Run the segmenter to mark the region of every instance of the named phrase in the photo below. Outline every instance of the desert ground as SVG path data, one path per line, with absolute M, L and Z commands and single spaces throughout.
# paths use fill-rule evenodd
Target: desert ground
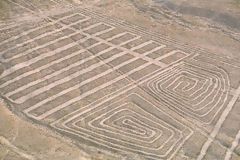
M 240 160 L 240 0 L 234 0 L 132 0 L 0 0 L 0 7 L 0 160 Z

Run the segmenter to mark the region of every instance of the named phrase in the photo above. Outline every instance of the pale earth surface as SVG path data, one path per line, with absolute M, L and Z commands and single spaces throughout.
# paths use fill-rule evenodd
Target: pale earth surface
M 158 159 L 189 160 L 240 160 L 240 154 L 240 52 L 240 1 L 236 0 L 191 1 L 187 0 L 70 0 L 0 0 L 0 94 L 1 98 L 0 117 L 0 160 L 121 160 L 154 160 Z

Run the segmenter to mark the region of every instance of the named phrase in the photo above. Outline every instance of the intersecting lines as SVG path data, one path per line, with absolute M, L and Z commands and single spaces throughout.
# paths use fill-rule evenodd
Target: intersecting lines
M 143 36 L 137 32 L 130 31 L 126 28 L 99 20 L 86 14 L 75 12 L 65 13 L 48 17 L 49 22 L 45 22 L 39 26 L 25 31 L 22 33 L 11 37 L 0 42 L 0 51 L 1 61 L 4 66 L 4 70 L 0 77 L 0 85 L 1 95 L 5 98 L 22 113 L 38 122 L 50 125 L 60 132 L 64 132 L 67 135 L 74 135 L 76 141 L 83 139 L 82 143 L 92 143 L 96 146 L 111 151 L 123 153 L 140 155 L 149 159 L 171 159 L 192 133 L 192 130 L 182 123 L 174 119 L 167 113 L 161 110 L 149 100 L 148 94 L 128 91 L 134 88 L 139 82 L 151 77 L 154 72 L 179 62 L 190 55 L 180 50 Z M 122 98 L 116 95 L 128 92 L 132 93 Z M 127 89 L 128 86 L 133 88 Z M 108 97 L 104 101 L 104 97 Z
M 41 120 L 50 116 L 63 109 L 68 108 L 76 102 L 82 101 L 85 98 L 96 95 L 102 97 L 98 93 L 112 86 L 119 86 L 129 84 L 144 78 L 149 74 L 161 68 L 164 68 L 178 62 L 189 55 L 183 51 L 165 45 L 131 32 L 126 29 L 103 22 L 97 20 L 84 14 L 74 12 L 58 14 L 47 18 L 52 22 L 47 22 L 37 28 L 33 28 L 22 33 L 0 42 L 0 50 L 5 69 L 2 75 L 0 75 L 0 84 L 1 94 L 12 103 L 20 106 L 21 110 L 29 116 L 35 119 Z
M 204 123 L 211 123 L 214 118 L 218 112 L 222 109 L 226 102 L 228 97 L 229 86 L 229 79 L 227 73 L 222 69 L 214 66 L 206 65 L 202 64 L 198 62 L 191 63 L 183 62 L 156 76 L 151 80 L 145 86 L 150 93 L 157 99 L 162 100 L 166 102 L 179 112 L 183 113 L 200 121 Z
M 53 127 L 64 132 L 72 134 L 101 146 L 108 148 L 109 150 L 121 152 L 129 152 L 141 155 L 148 159 L 166 159 L 170 158 L 192 133 L 192 130 L 180 122 L 176 121 L 164 112 L 158 109 L 159 108 L 140 95 L 136 93 L 133 93 L 120 100 L 107 102 L 101 105 L 94 106 L 90 110 L 88 107 L 80 109 L 80 111 L 63 118 L 52 124 Z

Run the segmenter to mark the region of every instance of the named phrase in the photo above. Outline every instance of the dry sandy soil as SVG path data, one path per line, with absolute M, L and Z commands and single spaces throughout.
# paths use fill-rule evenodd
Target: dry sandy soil
M 7 74 L 0 78 L 0 93 L 1 97 L 0 108 L 0 160 L 114 160 L 123 159 L 128 160 L 155 159 L 159 158 L 157 154 L 151 157 L 144 154 L 139 156 L 137 152 L 123 153 L 96 145 L 88 141 L 83 143 L 74 136 L 57 130 L 59 126 L 54 131 L 53 122 L 70 110 L 65 110 L 58 114 L 52 116 L 43 110 L 39 110 L 34 113 L 30 110 L 24 115 L 27 108 L 36 103 L 37 99 L 30 100 L 31 95 L 36 93 L 29 89 L 29 97 L 20 95 L 27 93 L 16 92 L 22 86 L 27 85 L 29 79 L 18 81 L 17 77 L 22 75 L 16 68 L 16 78 L 11 67 L 25 60 L 18 57 L 17 53 L 18 41 L 3 45 L 5 41 L 24 32 L 51 22 L 57 21 L 63 12 L 69 13 L 76 8 L 88 8 L 86 15 L 92 12 L 116 19 L 124 27 L 125 22 L 130 22 L 134 26 L 142 27 L 140 31 L 131 31 L 128 32 L 141 35 L 139 32 L 153 33 L 141 39 L 143 45 L 150 39 L 155 42 L 157 35 L 164 38 L 156 42 L 157 46 L 166 39 L 169 46 L 188 50 L 179 56 L 190 58 L 183 61 L 195 64 L 196 60 L 205 62 L 198 65 L 205 68 L 204 63 L 214 63 L 218 67 L 205 67 L 219 74 L 209 73 L 214 82 L 218 81 L 221 87 L 215 86 L 214 92 L 219 89 L 216 93 L 224 103 L 222 108 L 213 115 L 202 116 L 203 118 L 195 119 L 187 115 L 188 111 L 174 110 L 174 108 L 162 106 L 163 111 L 175 117 L 175 121 L 166 116 L 165 121 L 180 130 L 184 138 L 189 139 L 183 144 L 178 144 L 179 148 L 173 148 L 173 157 L 167 155 L 164 159 L 187 160 L 240 160 L 240 147 L 239 143 L 240 135 L 240 102 L 239 98 L 240 90 L 240 0 L 235 0 L 146 0 L 30 0 L 0 0 L 0 74 Z M 180 93 L 193 83 L 192 79 L 201 81 L 206 75 L 205 71 L 185 64 L 181 67 L 176 69 L 191 74 L 187 78 L 183 76 L 183 82 L 178 83 L 175 87 L 184 86 L 175 92 Z M 144 95 L 146 85 L 157 83 L 157 78 L 138 84 L 138 75 L 134 75 L 125 81 L 117 84 L 100 94 L 112 93 L 115 88 L 127 85 L 130 79 L 134 79 L 138 87 L 130 91 L 142 95 L 146 99 L 150 99 L 154 104 L 160 93 L 148 97 Z M 171 67 L 179 60 L 166 59 L 159 61 L 152 60 L 155 54 L 143 59 L 163 68 Z M 106 69 L 116 67 L 115 63 L 105 62 L 104 56 L 98 56 L 92 63 L 96 64 L 100 61 L 104 61 Z M 107 80 L 112 81 L 111 77 L 123 75 L 129 69 L 119 67 L 117 72 Z M 42 51 L 50 53 L 64 44 L 59 43 Z M 55 36 L 62 37 L 66 35 L 71 35 L 78 30 L 74 28 Z M 89 90 L 82 88 L 76 93 L 66 96 L 66 99 L 77 94 L 83 94 Z M 31 42 L 31 35 L 19 39 L 19 43 Z M 134 101 L 140 101 L 143 106 L 148 106 L 149 102 L 133 97 Z M 34 44 L 29 48 L 34 48 L 45 43 L 43 39 Z M 89 30 L 89 35 L 102 42 L 107 42 L 94 35 Z M 79 106 L 87 105 L 91 100 L 86 98 Z M 88 48 L 89 42 L 75 49 Z M 97 70 L 93 74 L 105 72 L 105 68 Z M 68 43 L 75 43 L 75 38 L 71 37 Z M 66 68 L 72 64 L 74 59 L 66 63 Z M 35 58 L 39 53 L 34 54 L 26 58 Z M 55 25 L 52 32 L 62 27 Z M 142 58 L 138 53 L 129 55 Z M 66 86 L 61 87 L 51 92 L 57 92 Z M 126 51 L 116 45 L 112 45 L 120 50 Z M 34 82 L 41 76 L 36 74 Z M 155 74 L 163 77 L 166 73 Z M 52 72 L 57 72 L 57 68 L 52 68 Z M 109 19 L 105 20 L 98 20 L 107 23 Z M 133 68 L 139 65 L 136 61 Z M 86 124 L 78 124 L 84 128 Z M 126 28 L 120 27 L 120 32 Z M 110 45 L 118 42 L 111 41 Z M 43 96 L 41 100 L 49 98 Z M 14 94 L 8 97 L 9 92 Z M 72 107 L 71 112 L 77 109 Z M 29 103 L 21 103 L 27 101 L 29 98 Z M 90 52 L 95 55 L 95 50 Z M 86 52 L 86 57 L 91 55 Z M 38 65 L 34 71 L 38 71 Z M 84 67 L 90 67 L 88 63 Z M 155 71 L 155 67 L 149 68 Z M 46 106 L 46 110 L 52 106 Z M 135 131 L 141 133 L 140 129 Z M 208 140 L 211 144 L 207 146 Z M 69 23 L 64 21 L 65 25 Z M 33 63 L 30 59 L 29 63 Z M 48 64 L 40 64 L 43 66 Z M 213 117 L 213 121 L 209 121 Z

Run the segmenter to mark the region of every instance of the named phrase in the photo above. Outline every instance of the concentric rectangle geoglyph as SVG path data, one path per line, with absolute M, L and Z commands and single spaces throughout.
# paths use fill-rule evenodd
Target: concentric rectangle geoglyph
M 0 79 L 0 87 L 1 95 L 17 114 L 22 115 L 38 123 L 43 124 L 80 144 L 88 144 L 94 147 L 123 155 L 137 155 L 146 159 L 175 159 L 183 148 L 191 148 L 192 137 L 199 135 L 204 138 L 203 145 L 199 147 L 199 152 L 195 159 L 203 159 L 228 115 L 237 101 L 240 93 L 239 83 L 240 63 L 208 53 L 195 53 L 168 40 L 161 39 L 147 31 L 142 31 L 140 27 L 125 23 L 85 9 L 73 9 L 75 10 L 48 17 L 48 21 L 44 21 L 38 26 L 15 35 L 7 39 L 0 39 L 1 72 Z

